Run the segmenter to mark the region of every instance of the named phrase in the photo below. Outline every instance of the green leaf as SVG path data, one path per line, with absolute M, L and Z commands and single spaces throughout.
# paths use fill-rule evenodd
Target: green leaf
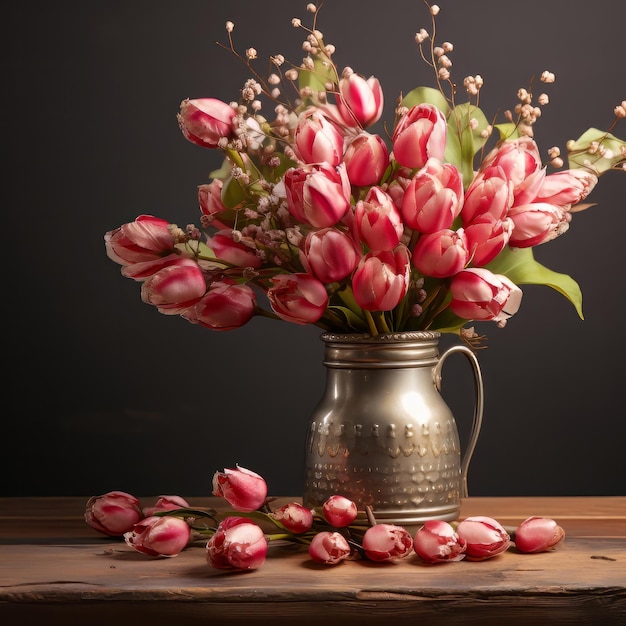
M 580 318 L 584 319 L 582 308 L 582 293 L 578 284 L 568 275 L 552 271 L 539 263 L 534 259 L 532 248 L 505 248 L 497 257 L 485 267 L 496 274 L 502 274 L 506 276 L 517 285 L 529 284 L 544 285 L 551 287 L 567 298 L 574 306 Z
M 229 176 L 224 182 L 221 196 L 222 202 L 226 208 L 235 208 L 243 204 L 247 197 L 245 192 L 238 180 L 231 176 Z
M 448 145 L 452 146 L 452 139 L 457 138 L 460 149 L 460 159 L 452 161 L 462 173 L 465 189 L 470 185 L 474 175 L 474 157 L 486 143 L 488 137 L 481 134 L 490 125 L 485 116 L 479 108 L 469 103 L 463 103 L 453 108 L 448 119 Z M 446 158 L 452 155 L 447 146 Z
M 366 332 L 368 329 L 367 324 L 357 315 L 347 307 L 339 305 L 330 305 L 328 308 L 338 312 L 345 320 L 348 327 L 358 332 Z
M 450 112 L 450 107 L 444 95 L 437 89 L 426 87 L 417 87 L 411 91 L 403 98 L 402 103 L 404 107 L 411 108 L 416 105 L 426 103 L 435 105 L 447 118 Z
M 496 124 L 495 127 L 499 132 L 500 140 L 513 140 L 519 138 L 518 126 L 513 123 L 502 123 L 500 124 Z
M 309 87 L 314 94 L 321 91 L 325 92 L 327 83 L 331 83 L 335 86 L 338 82 L 338 77 L 335 66 L 329 60 L 325 55 L 315 55 L 313 58 L 314 65 L 312 70 L 306 69 L 300 69 L 298 76 L 298 83 L 300 90 Z
M 605 131 L 594 128 L 590 128 L 572 144 L 568 146 L 568 160 L 570 169 L 586 168 L 599 175 L 614 168 L 626 160 L 623 155 L 626 148 L 626 142 Z M 602 152 L 603 156 L 597 151 L 591 153 L 590 148 L 597 143 L 601 145 L 604 150 Z

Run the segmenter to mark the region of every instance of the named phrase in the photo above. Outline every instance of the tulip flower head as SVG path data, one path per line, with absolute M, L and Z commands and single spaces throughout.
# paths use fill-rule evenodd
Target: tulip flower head
M 123 491 L 112 491 L 101 495 L 92 497 L 87 501 L 84 517 L 86 522 L 93 528 L 104 534 L 111 536 L 121 536 L 130 529 L 143 518 L 144 514 L 136 497 Z
M 208 541 L 206 545 L 206 555 L 207 561 L 213 568 L 232 570 L 251 570 L 259 568 L 265 561 L 267 550 L 267 541 L 262 529 L 255 523 L 251 522 L 245 518 L 232 516 L 221 522 L 216 532 Z
M 190 528 L 186 521 L 178 517 L 168 516 L 150 516 L 135 524 L 132 529 L 124 534 L 126 544 L 139 552 L 152 556 L 172 557 L 177 555 L 188 545 L 190 538 Z
M 234 509 L 241 512 L 247 512 L 257 510 L 264 504 L 267 494 L 267 484 L 259 474 L 237 465 L 235 469 L 225 469 L 221 472 L 215 472 L 213 479 L 213 495 L 225 498 Z
M 456 531 L 461 540 L 465 542 L 466 546 L 465 554 L 468 560 L 479 561 L 488 559 L 498 555 L 507 550 L 511 543 L 509 535 L 504 528 L 498 521 L 486 516 L 473 516 L 465 519 L 459 522 Z
M 513 536 L 515 545 L 519 551 L 526 553 L 544 552 L 553 549 L 564 539 L 565 535 L 563 528 L 556 523 L 553 519 L 536 516 L 532 516 L 523 521 L 515 531 Z

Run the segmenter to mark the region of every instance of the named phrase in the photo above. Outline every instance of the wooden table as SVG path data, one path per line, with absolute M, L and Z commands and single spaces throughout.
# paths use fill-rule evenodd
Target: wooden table
M 527 555 L 510 550 L 488 561 L 425 565 L 413 556 L 401 562 L 386 565 L 354 560 L 335 567 L 318 566 L 309 559 L 305 550 L 276 546 L 270 549 L 267 561 L 258 571 L 230 574 L 207 566 L 202 545 L 190 546 L 175 558 L 149 558 L 128 548 L 121 539 L 105 538 L 86 525 L 82 517 L 87 498 L 0 498 L 0 624 L 8 626 L 37 623 L 49 626 L 136 625 L 257 624 L 368 624 L 457 625 L 572 624 L 614 626 L 626 624 L 626 497 L 582 497 L 542 498 L 469 498 L 463 503 L 462 517 L 485 514 L 512 528 L 531 514 L 554 518 L 566 530 L 566 538 L 555 552 Z M 188 498 L 193 506 L 215 506 L 222 503 L 214 498 Z

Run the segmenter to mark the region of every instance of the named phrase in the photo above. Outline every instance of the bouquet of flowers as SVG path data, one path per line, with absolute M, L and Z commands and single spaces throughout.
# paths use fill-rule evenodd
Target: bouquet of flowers
M 228 48 L 250 71 L 237 102 L 227 103 L 210 97 L 183 100 L 177 117 L 183 136 L 194 144 L 224 153 L 223 165 L 210 174 L 211 182 L 198 186 L 200 225 L 181 226 L 147 214 L 104 235 L 108 257 L 122 265 L 122 274 L 141 283 L 141 298 L 161 311 L 214 330 L 236 329 L 258 315 L 300 324 L 314 324 L 328 331 L 375 334 L 419 329 L 456 333 L 471 344 L 478 337 L 469 321 L 492 321 L 501 327 L 520 307 L 523 284 L 546 284 L 567 297 L 582 318 L 582 296 L 577 283 L 567 275 L 552 271 L 535 260 L 532 249 L 566 232 L 575 213 L 591 205 L 584 203 L 603 173 L 626 169 L 626 143 L 611 133 L 626 114 L 626 100 L 615 105 L 613 121 L 606 131 L 590 128 L 577 139 L 568 141 L 566 163 L 557 147 L 549 149 L 545 164 L 534 138 L 534 125 L 549 99 L 545 92 L 535 97 L 532 84 L 518 90 L 516 104 L 499 120 L 491 120 L 477 107 L 484 80 L 479 75 L 464 77 L 462 98 L 452 77 L 453 43 L 435 39 L 438 6 L 425 2 L 431 18 L 430 31 L 422 29 L 414 36 L 422 58 L 432 72 L 433 86 L 419 86 L 397 100 L 393 120 L 386 120 L 384 135 L 371 132 L 382 116 L 385 98 L 380 81 L 334 63 L 335 50 L 318 28 L 318 7 L 307 4 L 313 23 L 309 29 L 297 18 L 291 24 L 306 33 L 304 62 L 295 66 L 279 54 L 270 57 L 272 72 L 264 77 L 255 68 L 257 53 L 252 47 L 238 53 L 233 40 L 234 24 L 227 22 Z M 555 82 L 554 74 L 545 70 L 541 75 L 542 86 Z M 262 113 L 270 102 L 272 115 Z

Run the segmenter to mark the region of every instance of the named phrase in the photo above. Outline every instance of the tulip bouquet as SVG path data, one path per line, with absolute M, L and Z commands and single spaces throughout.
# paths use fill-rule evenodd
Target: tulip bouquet
M 548 284 L 570 300 L 582 318 L 582 295 L 576 282 L 567 275 L 552 271 L 535 260 L 532 249 L 566 232 L 575 212 L 591 206 L 583 203 L 604 172 L 626 169 L 626 143 L 611 133 L 626 114 L 626 101 L 617 104 L 608 131 L 592 128 L 567 144 L 567 166 L 558 147 L 549 149 L 545 165 L 532 131 L 549 95 L 521 87 L 515 104 L 498 124 L 477 107 L 484 80 L 478 75 L 462 79 L 465 93 L 462 99 L 452 76 L 453 43 L 435 40 L 437 7 L 426 2 L 431 21 L 430 33 L 422 28 L 415 36 L 422 58 L 432 72 L 433 87 L 419 86 L 398 99 L 393 118 L 385 121 L 385 134 L 372 132 L 383 115 L 384 95 L 380 80 L 334 64 L 335 49 L 318 29 L 318 7 L 306 5 L 313 17 L 311 29 L 295 18 L 292 26 L 306 31 L 304 62 L 293 66 L 280 53 L 270 58 L 272 72 L 266 78 L 255 69 L 256 49 L 238 52 L 233 41 L 234 23 L 226 23 L 228 43 L 223 46 L 244 63 L 251 75 L 244 84 L 238 101 L 228 103 L 210 97 L 183 100 L 177 117 L 183 136 L 194 144 L 223 153 L 223 163 L 198 190 L 200 228 L 192 224 L 185 228 L 148 214 L 105 234 L 107 255 L 122 266 L 122 274 L 141 283 L 141 299 L 167 315 L 178 315 L 191 322 L 213 330 L 235 330 L 257 315 L 342 332 L 378 334 L 405 330 L 431 330 L 456 333 L 466 340 L 478 337 L 467 322 L 493 321 L 500 327 L 519 309 L 523 284 Z M 541 83 L 554 83 L 554 75 L 544 70 Z M 273 109 L 269 117 L 262 112 L 268 101 Z
M 336 565 L 348 559 L 360 558 L 375 562 L 397 561 L 415 555 L 420 562 L 437 563 L 461 561 L 483 561 L 498 555 L 513 547 L 524 554 L 553 550 L 564 538 L 564 531 L 553 519 L 535 516 L 527 518 L 516 528 L 507 530 L 495 519 L 485 516 L 468 517 L 452 524 L 441 520 L 428 520 L 412 533 L 407 528 L 393 524 L 377 523 L 372 510 L 367 509 L 367 523 L 357 523 L 357 505 L 340 494 L 330 496 L 319 509 L 308 509 L 298 502 L 290 502 L 275 509 L 271 508 L 272 498 L 267 498 L 267 485 L 262 476 L 248 469 L 239 466 L 213 474 L 213 495 L 225 499 L 233 510 L 220 512 L 207 508 L 191 508 L 181 496 L 160 496 L 154 506 L 141 508 L 139 500 L 127 492 L 114 491 L 88 499 L 84 519 L 91 527 L 108 536 L 122 536 L 128 546 L 141 553 L 154 557 L 173 557 L 197 541 L 203 541 L 207 563 L 216 569 L 238 571 L 257 569 L 264 563 L 270 543 L 280 541 L 306 547 L 312 561 L 325 565 Z

